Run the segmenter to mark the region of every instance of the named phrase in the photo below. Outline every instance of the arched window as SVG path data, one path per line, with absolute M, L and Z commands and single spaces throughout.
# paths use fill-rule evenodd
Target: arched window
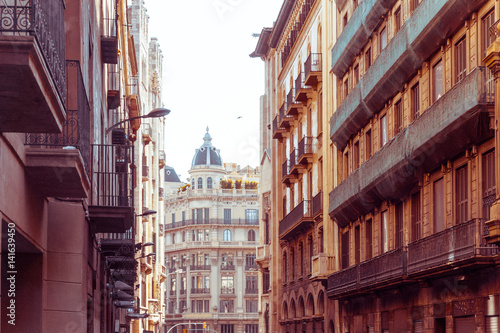
M 208 177 L 207 180 L 207 189 L 212 189 L 213 187 L 213 182 L 211 177 Z
M 255 238 L 257 237 L 255 237 L 256 235 L 254 230 L 249 230 L 248 233 L 248 241 L 253 241 L 257 240 Z
M 192 183 L 191 188 L 194 189 L 195 189 L 195 180 L 196 179 L 192 178 Z
M 200 176 L 198 179 L 198 187 L 196 188 L 201 189 L 203 188 L 203 180 Z
M 225 229 L 227 230 L 224 230 L 223 237 L 223 241 L 231 241 L 232 239 L 231 235 L 231 231 L 229 229 Z

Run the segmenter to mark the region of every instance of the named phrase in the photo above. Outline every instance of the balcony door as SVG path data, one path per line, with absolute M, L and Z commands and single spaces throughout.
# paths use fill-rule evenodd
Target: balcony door
M 437 233 L 445 229 L 445 222 L 444 189 L 444 182 L 443 178 L 442 178 L 434 182 L 433 191 L 433 207 L 434 229 L 434 233 Z

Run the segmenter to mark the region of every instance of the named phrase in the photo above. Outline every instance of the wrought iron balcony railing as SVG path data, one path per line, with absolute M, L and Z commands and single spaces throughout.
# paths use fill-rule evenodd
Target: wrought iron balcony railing
M 222 287 L 221 290 L 221 294 L 226 295 L 234 295 L 235 293 L 235 291 L 234 287 Z
M 304 229 L 309 227 L 314 221 L 312 213 L 312 204 L 311 200 L 303 200 L 288 214 L 280 221 L 279 226 L 279 237 L 281 238 L 285 236 L 291 235 L 301 231 Z
M 190 269 L 193 270 L 209 270 L 209 271 L 211 270 L 211 266 L 209 265 L 190 265 Z
M 65 43 L 64 0 L 47 1 L 41 0 L 5 0 L 0 2 L 0 35 L 15 36 L 34 36 L 39 47 L 42 53 L 61 100 L 65 100 L 64 90 L 65 84 L 65 67 L 64 63 L 65 55 Z
M 82 157 L 85 169 L 89 176 L 90 170 L 90 108 L 83 80 L 79 61 L 71 60 L 67 60 L 65 72 L 66 76 L 66 82 L 64 94 L 67 118 L 63 125 L 63 129 L 61 134 L 47 133 L 27 133 L 25 136 L 25 145 L 36 146 L 45 148 L 66 149 L 78 149 Z
M 321 53 L 311 53 L 308 57 L 304 65 L 305 80 L 305 84 L 310 85 L 314 85 L 319 81 L 322 74 L 322 62 Z
M 191 290 L 191 294 L 210 294 L 210 288 L 192 288 Z
M 91 197 L 91 204 L 97 206 L 126 207 L 133 207 L 134 203 L 134 179 L 133 174 L 135 169 L 133 160 L 134 158 L 134 147 L 130 145 L 96 144 L 92 146 L 92 157 L 93 157 L 91 182 L 92 186 Z
M 221 270 L 235 270 L 235 265 L 233 264 L 222 264 L 221 266 Z

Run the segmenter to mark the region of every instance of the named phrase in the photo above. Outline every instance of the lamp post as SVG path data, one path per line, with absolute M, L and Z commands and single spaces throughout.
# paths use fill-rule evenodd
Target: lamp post
M 132 117 L 118 122 L 106 129 L 106 135 L 113 129 L 117 127 L 126 122 L 129 122 L 137 119 L 150 118 L 156 118 L 168 115 L 171 111 L 169 109 L 161 108 L 156 108 L 149 112 L 148 114 L 140 116 Z

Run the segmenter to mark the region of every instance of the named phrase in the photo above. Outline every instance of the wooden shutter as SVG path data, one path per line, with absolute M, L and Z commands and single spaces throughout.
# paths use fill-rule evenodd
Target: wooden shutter
M 454 320 L 454 333 L 474 333 L 475 331 L 475 317 L 473 316 L 468 316 L 464 317 L 455 317 Z

